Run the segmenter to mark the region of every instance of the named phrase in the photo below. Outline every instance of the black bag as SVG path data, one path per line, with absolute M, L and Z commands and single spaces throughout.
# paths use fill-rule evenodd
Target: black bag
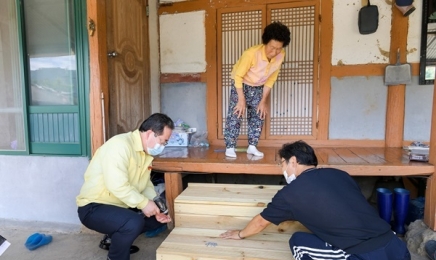
M 359 10 L 358 19 L 358 25 L 360 34 L 369 34 L 373 33 L 377 30 L 378 26 L 378 18 L 379 14 L 378 11 L 378 7 L 375 5 L 370 5 L 370 1 L 368 0 L 368 5 L 363 7 Z

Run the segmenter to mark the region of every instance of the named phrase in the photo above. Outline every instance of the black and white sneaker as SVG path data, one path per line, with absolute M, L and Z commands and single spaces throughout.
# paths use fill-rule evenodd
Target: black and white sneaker
M 111 243 L 111 238 L 107 235 L 106 234 L 100 242 L 99 246 L 100 248 L 105 250 L 109 250 Z M 130 254 L 133 254 L 139 251 L 139 248 L 137 246 L 133 245 L 130 248 Z

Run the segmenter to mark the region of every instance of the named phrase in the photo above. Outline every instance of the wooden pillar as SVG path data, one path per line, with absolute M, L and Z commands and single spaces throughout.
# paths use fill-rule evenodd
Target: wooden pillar
M 436 206 L 435 208 L 436 196 L 436 183 L 434 174 L 427 179 L 427 184 L 425 196 L 424 217 L 424 223 L 431 229 L 436 231 L 435 228 L 436 228 L 435 217 L 436 211 L 435 213 Z
M 320 42 L 322 42 L 320 48 L 319 79 L 319 95 L 318 100 L 319 104 L 318 109 L 319 116 L 318 117 L 318 127 L 316 136 L 318 140 L 328 140 L 329 132 L 328 134 L 329 125 L 330 109 L 331 87 L 331 72 L 332 66 L 331 62 L 333 45 L 333 0 L 321 0 L 321 10 L 332 10 L 331 12 L 322 12 L 322 22 L 320 23 L 321 29 Z
M 425 198 L 425 206 L 424 221 L 432 230 L 436 231 L 436 177 L 434 172 L 433 175 L 427 180 L 427 184 Z M 436 165 L 436 90 L 434 87 L 433 99 L 433 103 L 431 125 L 430 148 L 430 154 L 429 163 Z M 436 173 L 436 166 L 435 171 Z
M 165 192 L 167 204 L 168 205 L 169 213 L 173 221 L 170 223 L 168 223 L 168 228 L 170 229 L 174 228 L 175 224 L 175 213 L 174 202 L 176 197 L 183 191 L 182 174 L 179 172 L 165 172 L 164 176 L 165 182 Z
M 106 4 L 105 0 L 87 0 L 87 6 L 89 41 L 90 71 L 90 97 L 89 95 L 90 107 L 91 150 L 93 155 L 98 147 L 99 148 L 105 141 L 103 131 L 104 131 L 103 118 L 104 112 L 102 108 L 102 92 L 106 98 L 108 96 L 107 53 L 106 30 Z M 92 33 L 89 27 L 92 22 L 95 27 L 95 31 Z
M 217 70 L 218 70 L 216 62 L 218 58 L 217 55 L 217 17 L 217 12 L 216 8 L 212 8 L 209 4 L 205 4 L 206 14 L 205 19 L 206 41 L 206 60 L 207 66 L 205 74 L 206 78 L 206 92 L 207 100 L 206 105 L 208 137 L 208 140 L 213 140 L 217 143 L 223 144 L 223 140 L 219 140 L 218 125 L 219 120 L 223 120 L 220 118 L 218 118 L 217 108 L 218 104 L 217 96 L 218 90 L 221 86 L 217 86 Z
M 405 106 L 405 85 L 398 85 L 394 86 L 388 86 L 387 110 L 386 113 L 386 126 L 385 141 L 386 147 L 402 147 L 403 143 L 404 124 Z M 392 1 L 392 14 L 391 35 L 390 58 L 390 64 L 395 64 L 397 61 L 397 50 L 400 49 L 400 59 L 401 63 L 405 63 L 407 59 L 407 46 L 408 24 L 408 17 L 404 17 L 400 11 L 394 5 L 395 1 Z

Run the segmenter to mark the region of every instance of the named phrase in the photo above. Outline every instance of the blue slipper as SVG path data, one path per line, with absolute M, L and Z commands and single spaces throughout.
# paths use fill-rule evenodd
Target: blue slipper
M 164 225 L 156 229 L 148 231 L 145 232 L 144 235 L 149 238 L 157 236 L 159 234 L 167 229 L 167 225 Z
M 28 238 L 25 244 L 26 248 L 30 250 L 34 250 L 44 245 L 49 244 L 52 240 L 52 236 L 38 233 L 35 233 L 28 237 Z

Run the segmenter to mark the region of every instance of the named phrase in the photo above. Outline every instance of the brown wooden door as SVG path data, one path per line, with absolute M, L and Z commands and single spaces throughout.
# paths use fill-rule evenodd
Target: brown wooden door
M 147 1 L 141 0 L 110 0 L 106 2 L 107 4 L 107 25 L 108 63 L 109 107 L 105 111 L 109 111 L 107 139 L 119 133 L 123 133 L 137 129 L 144 119 L 150 115 L 150 84 L 148 18 L 146 11 Z

